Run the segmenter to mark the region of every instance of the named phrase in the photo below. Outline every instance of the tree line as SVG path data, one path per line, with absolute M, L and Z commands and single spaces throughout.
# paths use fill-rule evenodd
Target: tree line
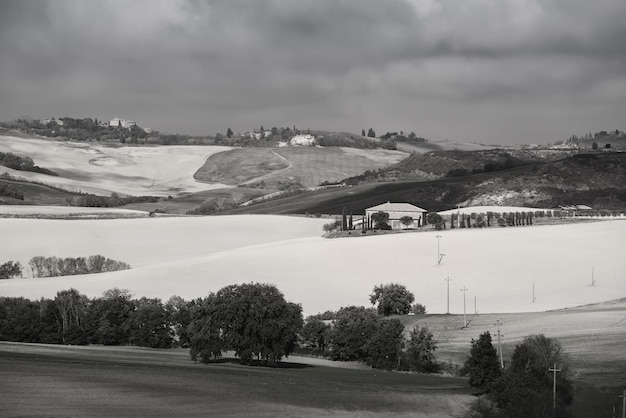
M 108 272 L 131 269 L 131 266 L 127 263 L 107 258 L 100 255 L 94 255 L 87 257 L 69 257 L 65 258 L 36 256 L 29 261 L 29 265 L 32 274 L 34 278 L 64 276 Z
M 40 167 L 36 165 L 31 157 L 25 156 L 19 156 L 15 154 L 9 152 L 9 153 L 0 152 L 0 165 L 16 170 L 21 171 L 27 171 L 41 173 L 49 175 L 58 176 L 58 174 L 48 169 Z
M 184 319 L 187 305 L 181 298 L 173 297 L 164 304 L 160 299 L 141 298 L 133 299 L 128 291 L 115 288 L 104 292 L 102 297 L 90 299 L 74 289 L 59 291 L 54 299 L 43 298 L 33 301 L 20 297 L 0 297 L 0 340 L 20 342 L 81 345 L 90 344 L 119 345 L 133 345 L 157 348 L 166 348 L 174 346 L 176 333 Z
M 415 326 L 406 334 L 401 320 L 390 316 L 409 313 L 415 297 L 400 284 L 377 285 L 369 299 L 376 308 L 350 306 L 303 319 L 301 305 L 284 300 L 284 296 L 274 285 L 255 283 L 227 286 L 203 298 L 187 301 L 175 295 L 164 303 L 158 298 L 133 299 L 128 291 L 115 288 L 104 292 L 102 297 L 90 299 L 73 289 L 58 292 L 54 299 L 43 298 L 33 301 L 23 298 L 0 297 L 0 340 L 37 343 L 72 344 L 134 345 L 156 348 L 189 347 L 191 360 L 208 362 L 218 359 L 227 351 L 234 351 L 244 364 L 255 362 L 274 364 L 295 351 L 321 355 L 337 361 L 362 361 L 373 368 L 428 373 L 441 371 L 445 366 L 436 359 L 437 342 L 427 326 Z M 502 367 L 487 331 L 476 340 L 472 339 L 468 356 L 460 372 L 469 377 L 468 383 L 480 396 L 471 406 L 468 417 L 517 417 L 570 416 L 568 407 L 573 401 L 572 375 L 565 355 L 559 342 L 541 335 L 529 336 L 516 346 L 506 368 Z M 553 411 L 552 390 L 554 376 L 550 371 L 556 364 L 559 369 L 557 380 L 558 391 Z

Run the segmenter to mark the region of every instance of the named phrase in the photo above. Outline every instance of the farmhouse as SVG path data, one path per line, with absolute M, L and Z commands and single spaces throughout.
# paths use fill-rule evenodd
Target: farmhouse
M 134 121 L 123 119 L 119 117 L 116 117 L 109 122 L 109 126 L 114 127 L 120 127 L 124 128 L 129 129 L 133 126 L 136 126 L 136 123 Z
M 306 134 L 302 135 L 297 135 L 290 139 L 289 145 L 294 146 L 311 146 L 315 145 L 315 137 L 309 134 Z
M 376 213 L 381 211 L 389 214 L 389 222 L 388 222 L 392 229 L 416 228 L 424 225 L 424 215 L 427 211 L 426 210 L 408 203 L 394 203 L 388 202 L 376 206 L 365 209 L 365 217 L 368 225 L 372 225 L 371 216 Z M 407 216 L 413 218 L 413 222 L 407 226 L 403 225 L 400 220 L 402 218 Z

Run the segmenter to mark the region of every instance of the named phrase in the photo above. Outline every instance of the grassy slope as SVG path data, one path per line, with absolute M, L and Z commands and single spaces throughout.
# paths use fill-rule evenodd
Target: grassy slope
M 401 181 L 364 184 L 346 188 L 313 192 L 226 212 L 231 214 L 252 213 L 341 213 L 344 207 L 348 212 L 363 213 L 364 209 L 386 201 L 411 203 L 429 210 L 443 210 L 453 208 L 458 204 L 467 205 L 485 205 L 494 204 L 515 206 L 552 207 L 562 204 L 588 204 L 596 208 L 624 208 L 626 201 L 626 154 L 598 154 L 579 156 L 547 163 L 534 163 L 504 171 L 426 181 Z
M 294 179 L 307 187 L 316 186 L 325 181 L 334 182 L 363 172 L 367 170 L 374 170 L 389 165 L 389 159 L 394 162 L 400 161 L 406 154 L 400 152 L 375 150 L 368 154 L 351 152 L 337 147 L 320 148 L 312 147 L 283 147 L 279 148 L 241 148 L 213 155 L 209 157 L 203 167 L 196 172 L 195 178 L 202 181 L 218 182 L 235 185 L 251 181 L 264 181 L 270 189 L 276 189 L 281 182 L 287 179 Z M 386 155 L 382 157 L 377 157 L 382 153 Z
M 24 197 L 23 201 L 7 198 L 0 195 L 0 205 L 4 200 L 6 204 L 20 204 L 43 205 L 56 205 L 60 206 L 67 205 L 67 201 L 78 194 L 70 192 L 61 189 L 41 184 L 37 184 L 25 181 L 0 179 L 0 183 L 12 185 L 22 191 Z
M 495 348 L 497 339 L 496 321 L 500 319 L 504 362 L 508 363 L 515 347 L 526 336 L 534 334 L 543 334 L 551 338 L 555 338 L 561 343 L 566 357 L 574 373 L 575 401 L 573 407 L 577 417 L 601 416 L 610 416 L 611 406 L 617 402 L 617 397 L 626 382 L 626 352 L 623 348 L 624 335 L 626 335 L 626 298 L 612 303 L 607 303 L 567 310 L 531 313 L 487 314 L 473 314 L 473 301 L 468 301 L 468 318 L 471 327 L 462 330 L 463 315 L 425 315 L 400 317 L 408 332 L 414 326 L 428 326 L 433 332 L 438 343 L 437 356 L 442 361 L 461 365 L 468 355 L 471 339 L 477 339 L 479 335 L 487 331 L 491 333 Z
M 459 415 L 470 398 L 464 380 L 459 379 L 391 373 L 371 370 L 350 370 L 290 363 L 280 368 L 244 367 L 228 362 L 219 362 L 208 365 L 197 364 L 190 361 L 186 350 L 154 350 L 129 348 L 62 347 L 0 343 L 0 368 L 1 372 L 0 389 L 6 397 L 0 405 L 0 413 L 4 415 L 143 416 L 251 416 L 385 416 L 450 417 Z

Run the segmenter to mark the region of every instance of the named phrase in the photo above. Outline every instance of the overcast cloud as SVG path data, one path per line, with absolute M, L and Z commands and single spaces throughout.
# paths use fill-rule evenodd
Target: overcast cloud
M 134 120 L 141 126 L 171 132 L 195 134 L 250 130 L 261 125 L 339 130 L 355 132 L 372 127 L 379 133 L 403 130 L 434 139 L 459 139 L 489 143 L 546 143 L 589 131 L 626 129 L 626 0 L 217 0 L 56 1 L 0 0 L 0 121 L 25 116 L 40 118 L 55 116 L 112 118 L 118 116 Z

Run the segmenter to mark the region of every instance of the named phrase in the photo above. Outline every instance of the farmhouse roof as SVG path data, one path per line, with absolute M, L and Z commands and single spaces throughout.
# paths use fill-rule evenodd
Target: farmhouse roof
M 427 212 L 427 210 L 413 205 L 408 203 L 395 203 L 387 202 L 382 204 L 368 208 L 367 207 L 366 211 L 384 211 L 405 212 Z
M 593 210 L 590 206 L 586 205 L 559 205 L 559 208 L 563 210 L 573 210 L 571 211 L 578 210 Z

